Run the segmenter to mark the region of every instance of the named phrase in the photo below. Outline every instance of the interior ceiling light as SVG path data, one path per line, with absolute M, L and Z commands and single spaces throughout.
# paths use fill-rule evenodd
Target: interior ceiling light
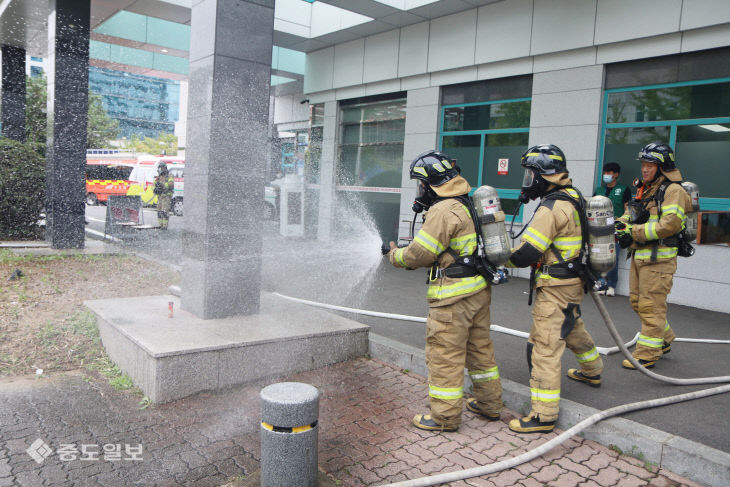
M 730 128 L 724 126 L 719 124 L 710 124 L 708 125 L 700 125 L 698 126 L 702 128 L 714 132 L 729 132 Z
M 169 52 L 168 49 L 164 48 L 162 48 L 161 51 L 163 53 L 167 53 Z

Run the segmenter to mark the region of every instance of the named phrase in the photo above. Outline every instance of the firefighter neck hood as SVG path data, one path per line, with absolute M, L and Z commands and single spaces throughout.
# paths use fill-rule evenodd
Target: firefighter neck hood
M 456 177 L 439 186 L 432 188 L 438 197 L 443 198 L 458 196 L 467 194 L 471 191 L 471 187 L 466 180 L 461 176 L 456 176 Z
M 550 175 L 545 175 L 541 176 L 549 183 L 548 191 L 555 189 L 555 187 L 561 187 L 568 186 L 572 185 L 572 181 L 570 177 L 568 172 L 559 173 Z
M 661 173 L 667 180 L 675 182 L 680 182 L 682 181 L 682 177 L 681 173 L 679 169 L 675 168 L 671 170 L 665 170 L 660 168 Z

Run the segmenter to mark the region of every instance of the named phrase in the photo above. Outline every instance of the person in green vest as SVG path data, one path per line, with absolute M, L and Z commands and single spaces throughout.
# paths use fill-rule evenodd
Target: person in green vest
M 613 205 L 614 217 L 617 218 L 621 216 L 625 213 L 627 204 L 631 198 L 631 191 L 627 185 L 618 183 L 621 170 L 620 164 L 614 162 L 610 162 L 604 165 L 602 179 L 602 184 L 596 188 L 594 195 L 600 195 L 608 197 L 612 201 Z M 615 296 L 615 289 L 617 285 L 618 275 L 618 267 L 620 247 L 616 244 L 616 264 L 612 270 L 607 273 L 606 278 L 608 288 L 604 291 L 600 291 L 599 294 L 604 294 L 608 296 Z

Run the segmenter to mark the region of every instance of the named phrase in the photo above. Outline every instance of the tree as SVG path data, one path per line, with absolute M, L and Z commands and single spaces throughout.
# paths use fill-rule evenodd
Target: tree
M 126 143 L 125 147 L 136 152 L 151 154 L 159 154 L 164 153 L 169 156 L 177 155 L 178 149 L 178 143 L 177 136 L 167 133 L 160 133 L 157 138 L 145 137 L 141 139 L 135 135 L 133 135 L 131 140 Z
M 44 77 L 26 77 L 26 133 L 28 142 L 46 144 L 46 115 L 47 93 L 47 81 Z M 87 134 L 87 148 L 103 148 L 109 146 L 109 141 L 117 138 L 119 131 L 118 122 L 110 118 L 103 107 L 101 96 L 89 92 Z
M 27 141 L 42 144 L 46 144 L 46 121 L 47 99 L 47 83 L 45 77 L 26 77 L 26 133 Z
M 11 239 L 33 239 L 42 237 L 42 229 L 38 224 L 44 201 L 45 187 L 45 162 L 44 158 L 32 143 L 22 143 L 6 138 L 0 138 L 0 240 Z
M 119 124 L 117 120 L 110 118 L 103 107 L 102 96 L 89 92 L 88 109 L 87 140 L 87 148 L 91 149 L 100 148 L 105 148 L 109 146 L 109 141 L 117 138 L 119 133 Z

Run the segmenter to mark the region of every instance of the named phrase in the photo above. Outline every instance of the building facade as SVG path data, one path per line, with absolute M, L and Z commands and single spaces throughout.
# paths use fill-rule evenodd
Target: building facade
M 140 138 L 149 137 L 155 138 L 164 133 L 173 134 L 180 114 L 180 81 L 153 77 L 91 66 L 89 70 L 89 88 L 92 92 L 101 96 L 103 105 L 109 116 L 119 122 L 119 138 L 130 138 L 134 135 Z
M 468 10 L 341 43 L 307 54 L 303 93 L 277 95 L 276 106 L 294 107 L 302 98 L 311 104 L 310 130 L 319 134 L 319 145 L 308 161 L 310 201 L 316 201 L 313 221 L 319 238 L 327 238 L 338 229 L 338 212 L 355 195 L 374 213 L 380 235 L 389 240 L 408 235 L 416 186 L 408 178 L 409 164 L 418 153 L 437 147 L 455 158 L 472 187 L 486 184 L 497 187 L 507 212 L 515 211 L 522 174 L 519 157 L 530 144 L 553 143 L 564 149 L 574 184 L 588 196 L 600 181 L 602 164 L 612 161 L 623 165 L 622 180 L 628 183 L 639 174 L 638 151 L 645 143 L 663 139 L 674 147 L 683 176 L 701 186 L 701 211 L 730 211 L 730 177 L 724 155 L 730 151 L 730 3 L 720 0 L 614 0 L 565 0 L 561 1 L 503 0 Z M 670 301 L 730 313 L 730 278 L 719 263 L 729 260 L 727 213 L 709 214 L 706 228 L 716 225 L 721 235 L 714 244 L 699 244 L 694 258 L 680 260 Z M 275 124 L 283 126 L 306 122 L 300 110 L 275 110 Z M 628 262 L 620 262 L 619 294 L 628 294 Z M 534 203 L 519 210 L 517 223 L 534 212 Z
M 90 91 L 101 96 L 103 106 L 110 117 L 118 121 L 120 130 L 119 137 L 129 139 L 134 135 L 140 138 L 157 136 L 164 133 L 175 134 L 176 124 L 181 118 L 187 105 L 187 93 L 181 90 L 181 81 L 170 79 L 147 76 L 128 72 L 89 66 L 89 87 Z M 26 56 L 26 74 L 33 78 L 43 76 L 46 69 L 44 60 L 38 57 Z M 178 133 L 184 133 L 184 126 Z

